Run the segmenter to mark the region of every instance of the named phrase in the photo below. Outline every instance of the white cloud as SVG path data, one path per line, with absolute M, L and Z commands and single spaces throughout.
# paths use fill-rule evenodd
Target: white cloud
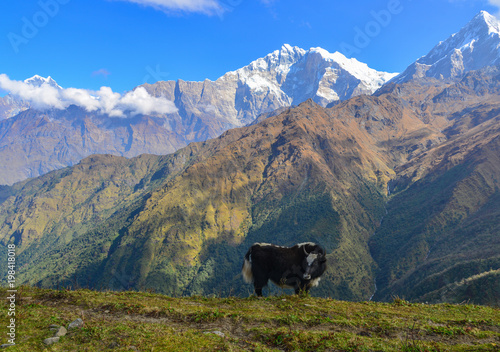
M 64 109 L 72 105 L 78 106 L 90 112 L 97 112 L 114 117 L 122 117 L 133 116 L 139 114 L 166 114 L 178 111 L 173 102 L 163 98 L 154 97 L 148 94 L 145 88 L 140 87 L 124 95 L 114 92 L 108 87 L 101 87 L 99 91 L 91 91 L 83 89 L 71 88 L 64 89 L 55 87 L 47 83 L 44 83 L 38 86 L 21 81 L 10 80 L 8 76 L 4 74 L 0 74 L 0 88 L 21 99 L 29 102 L 33 108 L 40 110 L 53 109 Z
M 111 74 L 107 69 L 103 68 L 100 69 L 93 72 L 91 73 L 92 77 L 99 76 L 104 76 L 102 77 L 106 78 Z
M 168 14 L 171 13 L 199 13 L 211 16 L 216 14 L 220 17 L 225 13 L 233 10 L 246 0 L 114 0 L 117 1 L 124 1 L 155 8 Z M 259 2 L 269 7 L 271 5 L 279 0 L 259 0 Z
M 224 7 L 219 1 L 215 0 L 120 0 L 134 3 L 146 6 L 150 6 L 156 9 L 164 11 L 168 13 L 171 12 L 191 12 L 200 13 L 204 14 L 209 15 L 219 14 L 224 11 Z
M 86 90 L 73 88 L 64 89 L 60 90 L 60 96 L 59 98 L 64 108 L 72 104 L 83 107 L 88 111 L 95 111 L 100 109 L 100 105 L 98 100 Z M 40 88 L 44 87 L 42 85 Z
M 0 88 L 11 93 L 13 95 L 20 97 L 24 100 L 31 102 L 33 107 L 37 109 L 43 109 L 52 108 L 63 109 L 66 107 L 61 100 L 59 90 L 55 87 L 45 84 L 38 87 L 21 81 L 10 80 L 6 74 L 0 74 Z
M 497 9 L 496 17 L 500 19 L 500 0 L 488 0 L 488 3 L 492 6 L 496 7 Z
M 133 115 L 138 114 L 147 115 L 153 113 L 164 113 L 162 114 L 171 113 L 177 111 L 174 103 L 166 99 L 154 97 L 149 94 L 144 87 L 139 87 L 134 90 L 126 94 L 119 100 L 118 105 L 119 108 L 125 111 L 130 111 Z

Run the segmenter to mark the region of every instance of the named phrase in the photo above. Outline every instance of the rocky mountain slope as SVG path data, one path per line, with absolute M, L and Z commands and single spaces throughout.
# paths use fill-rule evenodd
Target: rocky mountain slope
M 216 137 L 226 130 L 250 123 L 261 114 L 298 104 L 310 98 L 323 105 L 360 94 L 370 94 L 395 75 L 376 71 L 354 59 L 348 59 L 339 53 L 331 54 L 320 48 L 314 48 L 307 51 L 284 44 L 282 48 L 238 70 L 226 74 L 215 81 L 206 80 L 202 82 L 167 81 L 139 87 L 154 96 L 164 98 L 176 105 L 170 113 L 140 114 L 119 117 L 73 105 L 61 110 L 55 109 L 34 109 L 28 100 L 24 100 L 10 94 L 0 99 L 0 184 L 10 184 L 27 178 L 41 175 L 51 170 L 73 165 L 88 155 L 107 153 L 120 156 L 133 157 L 144 153 L 159 154 L 169 154 L 190 143 Z M 35 76 L 24 82 L 36 87 L 47 85 L 65 91 L 50 78 Z M 66 95 L 75 96 L 74 91 Z
M 0 120 L 3 119 L 12 117 L 17 115 L 21 112 L 29 109 L 29 103 L 18 99 L 9 94 L 5 96 L 0 98 Z
M 391 82 L 398 83 L 407 81 L 413 78 L 429 77 L 440 78 L 447 78 L 460 76 L 464 73 L 471 70 L 476 70 L 486 66 L 491 66 L 500 64 L 500 22 L 493 16 L 486 11 L 482 11 L 465 26 L 459 31 L 437 45 L 426 55 L 420 58 L 408 67 L 405 71 L 394 78 Z
M 199 116 L 202 120 L 206 117 L 222 121 L 234 127 L 242 126 L 252 122 L 257 116 L 280 108 L 299 104 L 309 98 L 323 106 L 335 101 L 342 100 L 361 94 L 371 94 L 395 75 L 374 70 L 354 59 L 348 59 L 339 52 L 330 53 L 320 48 L 312 48 L 308 51 L 285 44 L 282 48 L 235 71 L 229 72 L 213 82 L 209 80 L 202 82 L 166 81 L 143 85 L 151 95 L 164 96 L 175 102 L 181 114 Z
M 186 139 L 171 129 L 161 117 L 139 115 L 125 119 L 106 116 L 90 113 L 81 108 L 74 106 L 64 110 L 53 110 L 41 113 L 31 109 L 22 112 L 16 116 L 0 122 L 0 176 L 2 184 L 12 184 L 20 180 L 45 174 L 50 171 L 74 165 L 87 156 L 95 154 L 111 154 L 128 157 L 133 157 L 144 153 L 159 154 L 167 154 L 176 150 L 179 146 L 188 144 Z
M 256 241 L 274 242 L 285 245 L 311 240 L 323 244 L 328 251 L 329 269 L 314 294 L 354 300 L 374 298 L 384 300 L 396 295 L 431 301 L 463 297 L 495 304 L 496 293 L 490 289 L 498 284 L 499 248 L 494 236 L 498 227 L 498 162 L 500 73 L 498 67 L 470 73 L 453 82 L 431 79 L 388 85 L 373 96 L 357 96 L 326 110 L 311 100 L 251 126 L 229 130 L 216 139 L 191 145 L 167 156 L 146 155 L 130 159 L 108 156 L 95 156 L 84 160 L 75 167 L 60 170 L 3 190 L 0 235 L 3 244 L 13 240 L 19 248 L 18 260 L 23 266 L 17 279 L 23 282 L 49 286 L 80 284 L 100 288 L 125 289 L 154 289 L 168 294 L 248 293 L 239 276 L 241 259 L 250 244 Z M 456 296 L 447 291 L 448 286 L 456 288 Z
M 500 304 L 498 293 L 500 285 L 500 243 L 498 239 L 499 226 L 500 124 L 500 72 L 498 67 L 469 73 L 457 83 L 448 87 L 432 98 L 435 103 L 446 106 L 448 102 L 458 102 L 464 106 L 456 112 L 446 111 L 448 123 L 442 130 L 446 141 L 395 168 L 396 177 L 389 183 L 389 191 L 393 193 L 387 205 L 387 214 L 369 243 L 373 257 L 379 265 L 378 288 L 374 298 L 388 300 L 392 295 L 423 301 L 450 301 L 458 303 L 472 298 L 477 303 Z

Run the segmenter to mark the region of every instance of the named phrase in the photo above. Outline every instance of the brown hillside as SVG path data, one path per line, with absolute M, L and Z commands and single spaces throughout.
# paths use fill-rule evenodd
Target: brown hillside
M 5 224 L 0 230 L 3 243 L 15 239 L 27 268 L 21 279 L 28 283 L 52 286 L 83 280 L 96 287 L 154 289 L 167 293 L 228 293 L 233 289 L 245 294 L 239 275 L 242 255 L 253 241 L 264 241 L 287 245 L 308 240 L 323 244 L 328 251 L 329 269 L 316 294 L 346 299 L 368 299 L 375 290 L 375 280 L 381 300 L 384 292 L 404 292 L 388 288 L 399 280 L 405 288 L 412 283 L 402 280 L 426 260 L 426 253 L 438 239 L 450 236 L 448 219 L 459 219 L 458 225 L 472 219 L 480 210 L 494 205 L 498 175 L 496 147 L 498 136 L 498 71 L 490 69 L 478 73 L 474 72 L 455 82 L 428 80 L 388 86 L 373 96 L 358 96 L 328 109 L 323 108 L 310 100 L 254 125 L 228 131 L 216 139 L 194 144 L 166 157 L 144 156 L 128 160 L 111 157 L 105 162 L 90 158 L 75 167 L 15 186 L 0 210 Z M 475 182 L 486 198 L 468 196 L 481 193 L 468 186 Z M 435 240 L 425 239 L 431 226 L 436 232 Z M 454 262 L 446 260 L 443 271 Z M 471 172 L 454 174 L 463 168 Z M 459 212 L 460 218 L 450 215 Z

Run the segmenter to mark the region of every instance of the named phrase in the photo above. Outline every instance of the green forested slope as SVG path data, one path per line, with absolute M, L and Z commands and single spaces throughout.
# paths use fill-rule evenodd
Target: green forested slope
M 327 110 L 309 101 L 247 127 L 231 130 L 210 141 L 192 144 L 174 154 L 165 156 L 145 155 L 131 159 L 103 155 L 90 157 L 73 167 L 53 172 L 0 190 L 0 242 L 16 244 L 19 267 L 18 280 L 32 285 L 144 290 L 150 289 L 169 294 L 249 294 L 253 287 L 242 283 L 240 272 L 243 256 L 252 242 L 261 241 L 285 245 L 308 241 L 318 242 L 327 249 L 328 271 L 312 294 L 348 300 L 368 300 L 375 291 L 374 299 L 389 300 L 395 295 L 413 300 L 442 301 L 470 299 L 474 302 L 496 304 L 498 281 L 498 182 L 500 178 L 498 70 L 470 74 L 461 81 L 445 82 L 434 80 L 389 86 L 375 96 L 359 96 Z
M 457 302 L 470 301 L 500 305 L 500 283 L 498 273 L 500 262 L 500 116 L 494 113 L 495 118 L 477 126 L 469 126 L 468 132 L 433 150 L 399 171 L 399 176 L 392 183 L 394 193 L 387 205 L 387 215 L 371 240 L 372 255 L 379 264 L 380 271 L 377 281 L 379 289 L 374 298 L 387 300 L 394 296 L 423 301 L 450 301 Z M 421 178 L 414 182 L 410 179 L 418 172 Z

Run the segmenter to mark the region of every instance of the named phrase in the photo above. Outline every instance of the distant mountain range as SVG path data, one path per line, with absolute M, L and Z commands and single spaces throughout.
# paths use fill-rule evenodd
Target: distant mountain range
M 428 54 L 419 59 L 399 75 L 376 71 L 354 59 L 349 59 L 337 52 L 332 54 L 321 48 L 302 49 L 286 45 L 238 70 L 227 73 L 215 81 L 206 80 L 202 82 L 164 81 L 141 86 L 152 96 L 167 99 L 175 104 L 175 112 L 162 114 L 135 115 L 131 118 L 121 118 L 111 117 L 99 111 L 90 112 L 81 107 L 71 106 L 64 110 L 34 110 L 29 100 L 9 94 L 0 99 L 0 184 L 10 184 L 31 177 L 35 177 L 55 169 L 73 165 L 83 158 L 96 153 L 103 153 L 131 157 L 144 153 L 161 154 L 171 153 L 190 143 L 216 137 L 226 130 L 252 123 L 258 116 L 311 99 L 320 105 L 324 106 L 362 94 L 371 94 L 388 81 L 399 83 L 415 78 L 423 77 L 446 78 L 459 76 L 467 71 L 498 63 L 500 46 L 499 23 L 494 17 L 483 11 L 460 31 L 438 45 Z M 35 76 L 24 81 L 34 86 L 48 85 L 63 90 L 53 79 Z
M 215 82 L 161 82 L 143 87 L 152 95 L 174 100 L 179 115 L 193 118 L 184 131 L 194 131 L 202 124 L 194 112 L 201 106 L 216 106 L 215 88 L 224 83 L 242 94 L 249 110 L 264 114 L 251 118 L 233 109 L 232 122 L 247 125 L 227 130 L 215 138 L 189 144 L 173 153 L 162 155 L 143 154 L 129 159 L 102 153 L 82 159 L 78 164 L 8 186 L 0 187 L 0 243 L 16 242 L 20 269 L 16 278 L 20 282 L 45 286 L 87 286 L 102 289 L 150 289 L 169 294 L 249 294 L 239 274 L 244 253 L 253 242 L 270 242 L 286 245 L 307 241 L 319 242 L 327 249 L 329 269 L 314 294 L 349 300 L 390 300 L 393 296 L 421 302 L 465 302 L 499 305 L 500 265 L 500 65 L 454 71 L 448 76 L 430 74 L 465 45 L 461 38 L 454 50 L 441 50 L 442 56 L 422 74 L 402 74 L 380 87 L 376 80 L 391 78 L 354 61 L 346 60 L 374 79 L 372 85 L 360 81 L 349 99 L 332 104 L 324 90 L 317 94 L 326 74 L 293 79 L 303 68 L 289 63 L 304 60 L 314 67 L 341 62 L 337 54 L 329 54 L 320 49 L 302 50 L 286 46 L 240 70 L 227 74 Z M 166 126 L 162 117 L 138 115 L 133 118 L 90 118 L 88 112 L 75 106 L 42 114 L 31 109 L 3 121 L 12 130 L 23 121 L 37 121 L 30 129 L 18 127 L 17 136 L 29 131 L 41 141 L 60 140 L 62 157 L 76 141 L 85 145 L 108 145 L 122 137 L 111 126 L 119 126 L 131 136 L 126 142 L 128 152 L 133 153 L 139 134 L 144 147 L 159 137 L 158 126 Z M 495 23 L 487 13 L 479 13 L 459 34 L 478 47 L 499 54 Z M 308 98 L 297 106 L 283 106 L 267 113 L 257 106 L 269 105 L 296 83 L 289 105 Z M 86 139 L 69 132 L 54 135 L 52 125 L 68 119 Z M 302 79 L 318 83 L 318 89 L 300 89 Z M 357 88 L 376 90 L 373 94 L 358 94 Z M 247 87 L 238 91 L 240 77 L 245 77 Z M 468 63 L 484 58 L 485 50 L 479 56 L 471 55 Z M 0 245 L 0 258 L 6 258 L 6 247 Z M 216 110 L 220 122 L 225 110 Z
M 257 116 L 280 108 L 299 104 L 309 98 L 323 106 L 335 101 L 342 100 L 361 94 L 371 94 L 395 75 L 374 70 L 354 59 L 348 59 L 338 52 L 332 54 L 321 48 L 312 48 L 308 51 L 285 44 L 281 49 L 255 61 L 240 69 L 227 73 L 214 82 L 207 80 L 199 82 L 170 81 L 144 85 L 150 94 L 157 96 L 164 96 L 175 102 L 181 113 L 221 121 L 227 125 L 242 126 L 252 122 Z
M 428 54 L 419 59 L 399 75 L 376 71 L 354 59 L 349 59 L 337 52 L 332 54 L 321 48 L 302 49 L 286 45 L 238 70 L 227 73 L 215 81 L 206 80 L 202 82 L 164 81 L 141 86 L 152 96 L 166 99 L 175 105 L 175 111 L 171 113 L 146 115 L 140 114 L 127 118 L 111 117 L 99 111 L 90 112 L 82 107 L 71 106 L 63 110 L 38 110 L 31 108 L 30 101 L 9 94 L 0 99 L 0 133 L 0 184 L 10 184 L 31 177 L 35 177 L 55 169 L 73 165 L 86 156 L 102 153 L 131 157 L 144 153 L 161 154 L 171 153 L 190 143 L 216 137 L 226 130 L 252 123 L 259 116 L 311 99 L 320 105 L 324 106 L 362 94 L 370 95 L 388 81 L 400 83 L 413 78 L 425 77 L 446 78 L 458 76 L 470 70 L 498 63 L 500 55 L 500 26 L 494 17 L 483 11 L 460 31 L 438 45 Z M 53 79 L 35 76 L 25 81 L 34 86 L 48 85 L 63 90 Z
M 30 102 L 10 94 L 0 100 L 0 118 L 5 118 L 0 123 L 0 184 L 10 184 L 31 177 L 35 177 L 55 169 L 73 165 L 85 157 L 97 153 L 103 153 L 131 157 L 145 153 L 168 154 L 190 143 L 216 137 L 228 129 L 251 123 L 261 114 L 302 102 L 310 98 L 322 105 L 361 94 L 371 94 L 395 75 L 376 71 L 354 59 L 348 59 L 339 53 L 331 54 L 321 48 L 313 48 L 308 51 L 286 45 L 281 48 L 243 68 L 226 74 L 214 82 L 207 80 L 201 82 L 169 81 L 142 85 L 152 96 L 165 98 L 174 103 L 177 111 L 173 113 L 146 115 L 141 114 L 126 118 L 105 115 L 100 111 L 92 112 L 74 105 L 62 110 L 55 109 L 45 110 L 30 109 Z M 46 85 L 63 90 L 53 79 L 34 76 L 24 82 L 36 87 Z

